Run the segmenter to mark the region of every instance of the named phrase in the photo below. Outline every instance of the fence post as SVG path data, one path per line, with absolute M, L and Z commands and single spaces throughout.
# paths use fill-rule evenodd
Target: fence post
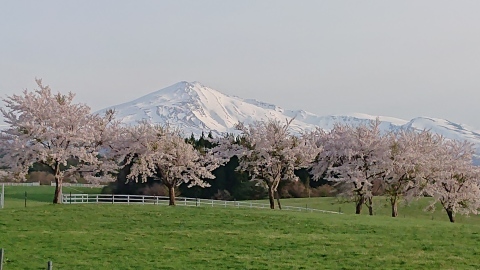
M 25 191 L 25 209 L 27 206 L 27 191 Z
M 53 264 L 52 261 L 48 261 L 47 265 L 47 269 L 50 270 L 54 269 L 53 268 Z
M 71 205 L 72 201 L 72 194 L 70 190 L 69 204 L 70 203 Z
M 4 249 L 2 249 L 4 248 L 0 249 L 0 270 L 3 270 L 4 252 Z
M 3 209 L 4 207 L 4 189 L 5 185 L 3 183 L 2 186 L 2 193 L 0 195 L 0 209 Z
M 128 206 L 130 202 L 130 197 L 131 196 L 127 195 L 127 202 Z

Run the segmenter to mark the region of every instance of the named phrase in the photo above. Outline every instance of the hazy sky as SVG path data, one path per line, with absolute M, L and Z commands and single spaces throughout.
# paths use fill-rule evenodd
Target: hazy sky
M 0 94 L 2 98 L 25 89 L 34 90 L 34 77 L 42 78 L 55 91 L 76 93 L 78 102 L 87 103 L 94 110 L 125 102 L 181 81 L 197 81 L 226 94 L 269 102 L 288 109 L 302 109 L 321 115 L 351 113 L 356 112 L 410 119 L 417 116 L 427 116 L 446 119 L 480 128 L 480 1 L 386 1 L 342 1 L 338 0 L 292 1 L 224 1 L 181 0 L 163 1 L 78 0 L 36 1 L 9 0 L 0 2 Z

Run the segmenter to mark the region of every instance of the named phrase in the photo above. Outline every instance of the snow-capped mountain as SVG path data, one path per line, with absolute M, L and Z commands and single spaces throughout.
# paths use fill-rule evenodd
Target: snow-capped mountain
M 193 133 L 198 137 L 202 132 L 206 134 L 211 131 L 215 136 L 226 132 L 235 133 L 234 125 L 239 122 L 250 123 L 254 121 L 269 118 L 275 118 L 281 121 L 288 119 L 295 118 L 291 125 L 293 131 L 299 131 L 305 129 L 312 129 L 318 126 L 327 130 L 331 129 L 335 123 L 356 125 L 374 120 L 378 117 L 364 114 L 319 116 L 302 110 L 287 110 L 275 105 L 251 99 L 243 99 L 239 97 L 226 95 L 196 82 L 181 82 L 144 96 L 130 102 L 103 109 L 115 109 L 117 113 L 116 118 L 129 125 L 135 124 L 139 121 L 144 119 L 153 123 L 166 124 L 177 127 L 183 130 L 186 137 Z M 421 130 L 425 129 L 441 134 L 447 138 L 461 140 L 465 139 L 474 143 L 480 151 L 480 131 L 475 131 L 469 127 L 441 119 L 422 117 L 415 118 L 409 121 L 390 117 L 379 116 L 381 127 L 384 131 L 406 128 Z
M 251 99 L 243 99 L 239 97 L 226 95 L 196 82 L 181 82 L 144 96 L 129 102 L 100 110 L 115 109 L 117 113 L 116 118 L 129 125 L 135 124 L 142 119 L 153 123 L 168 124 L 181 128 L 188 137 L 191 133 L 198 135 L 203 132 L 207 133 L 211 131 L 215 136 L 227 132 L 235 132 L 234 125 L 239 122 L 250 123 L 256 120 L 274 118 L 284 121 L 288 119 L 295 118 L 291 125 L 293 130 L 299 131 L 305 129 L 312 129 L 319 126 L 325 129 L 331 129 L 336 122 L 351 124 L 366 123 L 371 120 L 375 120 L 375 116 L 360 114 L 340 116 L 333 115 L 329 116 L 320 116 L 301 110 L 286 110 L 275 105 Z M 393 129 L 408 123 L 408 121 L 389 117 L 379 117 L 382 122 L 382 128 L 386 130 Z

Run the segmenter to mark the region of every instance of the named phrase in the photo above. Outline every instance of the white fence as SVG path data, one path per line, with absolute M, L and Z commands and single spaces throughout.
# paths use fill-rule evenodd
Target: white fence
M 41 185 L 40 182 L 0 182 L 0 185 L 11 186 L 39 186 Z M 63 183 L 62 185 L 65 187 L 103 187 L 106 185 L 98 184 L 91 184 L 71 183 Z M 56 186 L 56 184 L 55 182 L 51 182 L 50 186 Z
M 165 196 L 128 195 L 93 194 L 62 194 L 62 204 L 102 203 L 109 204 L 132 204 L 169 205 L 169 197 Z M 221 207 L 228 208 L 226 207 L 243 208 L 263 208 L 267 209 L 271 207 L 269 204 L 258 203 L 243 201 L 227 201 L 207 199 L 202 199 L 182 197 L 177 197 L 175 201 L 176 205 L 183 206 L 196 206 Z M 329 213 L 336 214 L 342 214 L 339 212 L 322 210 L 305 207 L 282 206 L 283 210 Z
M 72 183 L 62 183 L 62 186 L 65 187 L 92 187 L 90 188 L 97 187 L 103 187 L 106 185 L 98 184 L 90 184 Z M 51 186 L 56 186 L 56 184 L 55 182 L 51 182 Z
M 40 182 L 28 182 L 30 183 L 24 182 L 2 182 L 0 183 L 1 185 L 10 186 L 40 186 Z

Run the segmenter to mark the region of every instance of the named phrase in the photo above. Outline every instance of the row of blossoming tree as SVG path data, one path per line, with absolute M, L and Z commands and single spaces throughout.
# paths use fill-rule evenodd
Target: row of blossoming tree
M 275 196 L 281 209 L 277 188 L 282 180 L 298 180 L 294 170 L 307 167 L 315 179 L 323 178 L 334 182 L 341 195 L 355 202 L 357 215 L 365 205 L 373 215 L 373 187 L 375 182 L 382 187 L 391 204 L 393 217 L 398 216 L 398 202 L 425 196 L 432 197 L 431 209 L 437 203 L 441 204 L 453 223 L 456 213 L 475 214 L 480 207 L 479 169 L 472 164 L 473 145 L 466 142 L 447 140 L 441 136 L 427 132 L 400 131 L 395 133 L 382 133 L 379 128 L 380 121 L 358 126 L 336 125 L 329 133 L 319 129 L 313 131 L 292 133 L 291 126 L 293 119 L 284 123 L 274 120 L 258 121 L 249 125 L 237 124 L 239 135 L 230 134 L 213 140 L 214 148 L 207 150 L 197 150 L 184 139 L 180 131 L 166 126 L 157 126 L 143 121 L 134 126 L 124 126 L 114 119 L 114 111 L 107 111 L 103 116 L 91 113 L 89 106 L 73 103 L 74 94 L 53 94 L 50 88 L 37 79 L 38 89 L 32 92 L 25 90 L 22 95 L 13 95 L 4 99 L 5 107 L 1 111 L 9 127 L 3 130 L 1 140 L 3 166 L 7 167 L 16 179 L 24 179 L 32 164 L 39 163 L 49 168 L 55 177 L 56 187 L 53 203 L 61 203 L 61 189 L 64 178 L 82 177 L 90 181 L 112 181 L 119 169 L 128 168 L 128 179 L 134 181 L 146 181 L 148 177 L 156 178 L 169 188 L 170 205 L 175 205 L 175 188 L 184 183 L 190 186 L 209 186 L 204 180 L 215 178 L 211 172 L 235 156 L 239 158 L 238 170 L 248 172 L 252 180 L 257 181 L 267 189 L 271 208 L 275 208 Z M 68 162 L 73 159 L 75 166 Z
M 114 119 L 114 111 L 107 111 L 104 116 L 93 114 L 87 105 L 73 103 L 74 94 L 53 94 L 50 88 L 44 85 L 41 80 L 37 80 L 38 89 L 32 92 L 26 90 L 20 95 L 12 95 L 3 100 L 6 106 L 0 109 L 9 127 L 1 131 L 1 165 L 8 169 L 14 179 L 24 180 L 30 167 L 36 163 L 43 165 L 48 168 L 55 178 L 56 187 L 53 203 L 61 203 L 61 195 L 62 185 L 65 178 L 73 179 L 81 177 L 91 182 L 104 182 L 113 181 L 116 173 L 127 164 L 130 171 L 127 178 L 133 181 L 146 181 L 146 177 L 157 177 L 170 189 L 170 204 L 174 204 L 175 187 L 185 182 L 193 185 L 206 186 L 204 179 L 213 178 L 211 171 L 222 164 L 223 159 L 208 153 L 202 153 L 196 150 L 182 138 L 179 132 L 168 127 L 161 127 L 142 122 L 135 126 L 123 126 Z
M 436 203 L 440 203 L 445 210 L 451 222 L 454 222 L 455 213 L 476 214 L 480 207 L 480 171 L 478 167 L 473 165 L 472 158 L 475 149 L 472 144 L 465 141 L 448 140 L 437 134 L 433 134 L 427 131 L 419 132 L 404 130 L 393 133 L 382 134 L 379 128 L 380 122 L 376 121 L 368 125 L 353 127 L 337 125 L 327 134 L 320 131 L 317 142 L 317 147 L 322 148 L 312 167 L 313 174 L 317 177 L 323 176 L 337 183 L 337 187 L 342 191 L 342 195 L 352 199 L 356 204 L 356 214 L 360 213 L 363 205 L 367 206 L 370 214 L 373 214 L 372 188 L 375 181 L 382 187 L 391 205 L 392 218 L 398 216 L 398 205 L 401 200 L 409 201 L 415 198 L 426 196 L 433 198 L 429 208 L 433 210 Z

